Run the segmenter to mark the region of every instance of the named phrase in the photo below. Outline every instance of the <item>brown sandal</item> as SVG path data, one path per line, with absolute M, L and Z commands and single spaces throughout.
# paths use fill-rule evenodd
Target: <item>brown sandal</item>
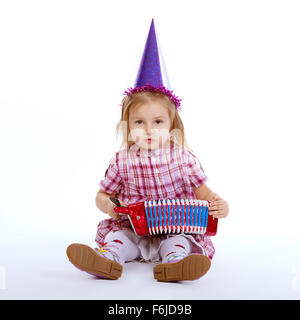
M 66 253 L 69 259 L 72 264 L 79 269 L 88 273 L 94 275 L 98 277 L 111 279 L 116 280 L 121 276 L 123 267 L 118 262 L 102 257 L 93 249 L 88 246 L 83 244 L 74 243 L 67 247 Z
M 210 269 L 211 263 L 210 259 L 206 256 L 199 254 L 191 254 L 180 260 L 176 262 L 170 263 L 165 263 L 156 265 L 153 270 L 154 278 L 159 281 L 175 281 L 190 280 L 194 280 L 199 278 L 203 276 Z

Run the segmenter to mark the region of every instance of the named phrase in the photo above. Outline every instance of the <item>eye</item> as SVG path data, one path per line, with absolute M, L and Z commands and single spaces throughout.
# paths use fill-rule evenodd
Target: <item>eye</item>
M 158 124 L 164 122 L 161 120 L 156 120 L 155 122 Z
M 136 124 L 140 124 L 144 121 L 140 120 L 135 121 Z

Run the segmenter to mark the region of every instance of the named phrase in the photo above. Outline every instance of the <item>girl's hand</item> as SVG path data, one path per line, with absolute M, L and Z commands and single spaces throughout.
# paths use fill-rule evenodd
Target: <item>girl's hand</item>
M 214 219 L 215 218 L 226 218 L 229 212 L 229 208 L 228 204 L 224 199 L 220 198 L 216 198 L 211 201 L 209 207 L 209 215 L 212 215 Z
M 120 214 L 114 211 L 115 206 L 116 208 L 116 204 L 115 204 L 109 199 L 108 199 L 107 210 L 107 212 L 111 218 L 115 219 L 119 219 L 120 218 Z M 118 199 L 121 205 L 122 206 L 126 207 L 127 205 L 125 203 Z

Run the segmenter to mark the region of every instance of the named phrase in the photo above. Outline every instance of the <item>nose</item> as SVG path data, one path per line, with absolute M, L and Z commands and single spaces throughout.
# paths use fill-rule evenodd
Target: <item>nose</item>
M 151 124 L 146 124 L 145 129 L 146 133 L 148 136 L 151 135 L 151 128 L 152 130 Z

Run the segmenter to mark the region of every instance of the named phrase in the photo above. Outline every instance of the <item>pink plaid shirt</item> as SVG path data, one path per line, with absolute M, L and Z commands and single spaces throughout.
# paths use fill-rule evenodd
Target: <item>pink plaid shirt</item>
M 187 149 L 172 142 L 168 147 L 148 151 L 140 149 L 135 143 L 128 150 L 124 149 L 119 151 L 113 156 L 105 173 L 105 177 L 99 183 L 101 189 L 110 194 L 116 194 L 116 197 L 127 204 L 149 200 L 157 199 L 196 199 L 193 189 L 198 187 L 205 182 L 207 178 L 199 161 L 195 155 Z M 117 230 L 131 228 L 130 223 L 126 216 L 122 216 L 119 220 L 111 219 L 107 219 L 99 223 L 96 239 L 97 244 L 101 244 L 108 233 L 112 230 Z M 208 257 L 212 258 L 214 252 L 214 248 L 209 237 L 204 235 L 193 235 L 193 237 L 203 250 L 204 249 Z M 197 252 L 196 246 L 194 251 Z

